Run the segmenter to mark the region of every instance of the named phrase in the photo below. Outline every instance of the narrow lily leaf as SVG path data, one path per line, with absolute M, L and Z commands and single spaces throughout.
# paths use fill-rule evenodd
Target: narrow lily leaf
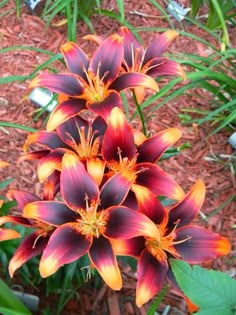
M 10 178 L 5 180 L 1 182 L 0 183 L 0 189 L 2 189 L 9 185 L 13 180 L 14 182 L 14 178 Z
M 0 279 L 0 290 L 1 294 L 0 301 L 0 312 L 4 312 L 2 314 L 8 315 L 6 314 L 16 315 L 14 314 L 21 315 L 30 315 L 31 313 L 20 301 L 13 293 L 7 285 Z M 4 311 L 7 310 L 7 312 Z
M 234 314 L 234 310 L 236 306 L 236 281 L 225 274 L 221 272 L 212 270 L 207 270 L 198 266 L 195 266 L 192 268 L 186 263 L 182 261 L 171 259 L 170 261 L 171 267 L 173 271 L 179 286 L 186 296 L 191 299 L 193 303 L 199 306 L 200 310 L 199 314 L 203 315 L 218 314 L 222 314 L 227 315 Z M 215 313 L 216 309 L 221 310 L 216 312 Z

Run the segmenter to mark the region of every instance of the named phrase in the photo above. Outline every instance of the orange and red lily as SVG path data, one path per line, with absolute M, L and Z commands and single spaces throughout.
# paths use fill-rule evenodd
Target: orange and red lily
M 39 269 L 42 276 L 46 277 L 56 272 L 59 267 L 74 261 L 87 253 L 92 263 L 98 271 L 106 283 L 112 288 L 116 290 L 120 289 L 122 285 L 122 281 L 116 258 L 111 245 L 111 239 L 129 238 L 143 235 L 150 236 L 159 232 L 154 223 L 142 213 L 121 205 L 127 195 L 130 188 L 130 182 L 118 173 L 111 177 L 100 189 L 93 179 L 87 172 L 84 166 L 75 155 L 65 154 L 62 160 L 61 183 L 61 194 L 64 202 L 54 201 L 37 201 L 27 204 L 24 208 L 23 213 L 26 218 L 37 220 L 53 226 L 56 228 L 52 234 L 41 258 Z
M 126 27 L 121 27 L 119 31 L 119 35 L 123 37 L 124 53 L 124 57 L 122 65 L 123 71 L 127 73 L 132 72 L 136 72 L 143 73 L 154 78 L 162 76 L 179 76 L 185 79 L 186 77 L 185 73 L 181 65 L 175 61 L 171 60 L 170 61 L 167 57 L 163 57 L 163 54 L 167 49 L 173 40 L 178 36 L 178 32 L 174 30 L 169 30 L 161 34 L 156 36 L 154 40 L 145 48 L 139 43 L 131 31 Z M 140 104 L 143 99 L 144 95 L 144 88 L 135 88 L 135 94 Z
M 151 299 L 161 288 L 166 278 L 172 283 L 173 279 L 168 261 L 169 258 L 182 259 L 192 264 L 197 264 L 229 253 L 230 249 L 230 244 L 227 239 L 202 227 L 191 224 L 192 220 L 196 217 L 203 203 L 205 196 L 205 184 L 199 179 L 190 192 L 186 195 L 182 201 L 172 207 L 168 210 L 163 207 L 154 194 L 147 189 L 142 189 L 142 194 L 137 194 L 138 198 L 139 210 L 147 216 L 155 223 L 159 233 L 158 237 L 150 237 L 143 236 L 131 239 L 113 241 L 113 248 L 117 255 L 128 255 L 138 257 L 137 276 L 136 303 L 139 307 Z M 140 190 L 140 186 L 135 186 L 133 190 Z
M 101 152 L 101 144 L 107 125 L 101 116 L 96 117 L 93 121 L 88 121 L 78 116 L 76 116 L 69 119 L 58 126 L 55 131 L 40 131 L 29 135 L 24 145 L 25 151 L 29 145 L 36 142 L 47 147 L 47 150 L 42 150 L 31 152 L 21 156 L 18 160 L 18 163 L 26 159 L 39 159 L 38 170 L 38 175 L 40 182 L 46 182 L 44 190 L 44 199 L 51 200 L 58 191 L 60 178 L 61 164 L 62 159 L 65 153 L 70 153 L 76 155 L 85 165 L 89 173 L 94 179 L 98 185 L 101 183 L 105 166 L 105 162 L 100 158 Z
M 155 81 L 149 76 L 143 73 L 129 72 L 131 73 L 120 73 L 123 57 L 123 38 L 117 34 L 113 34 L 103 41 L 97 49 L 91 59 L 87 56 L 81 48 L 74 43 L 70 42 L 62 46 L 61 50 L 65 60 L 69 73 L 60 73 L 56 74 L 44 73 L 36 77 L 30 84 L 29 88 L 42 86 L 60 94 L 63 101 L 53 111 L 47 124 L 47 130 L 53 130 L 64 121 L 76 115 L 87 108 L 106 119 L 114 106 L 121 107 L 122 103 L 119 92 L 125 89 L 141 86 L 157 91 L 158 87 Z
M 114 174 L 119 172 L 131 182 L 131 190 L 134 184 L 146 187 L 159 196 L 164 196 L 178 200 L 180 200 L 184 197 L 184 193 L 181 187 L 166 173 L 158 166 L 155 163 L 168 148 L 177 141 L 178 141 L 181 136 L 180 130 L 176 128 L 171 128 L 163 131 L 147 139 L 144 137 L 141 141 L 138 139 L 139 145 L 136 146 L 135 142 L 136 142 L 133 130 L 122 111 L 118 108 L 114 108 L 111 112 L 107 129 L 104 135 L 102 146 L 102 154 L 103 158 L 106 162 L 107 168 L 109 169 L 108 174 Z M 134 194 L 138 194 L 137 190 Z
M 25 191 L 9 190 L 8 195 L 9 199 L 15 199 L 17 202 L 19 210 L 15 215 L 9 215 L 0 217 L 0 227 L 2 224 L 9 223 L 18 224 L 27 227 L 35 229 L 35 231 L 26 236 L 19 246 L 16 250 L 12 258 L 9 263 L 9 272 L 11 277 L 13 276 L 14 272 L 30 259 L 42 253 L 45 247 L 54 228 L 53 226 L 44 223 L 37 220 L 32 220 L 27 218 L 23 215 L 22 211 L 25 205 L 31 202 L 39 201 L 40 199 L 35 195 Z

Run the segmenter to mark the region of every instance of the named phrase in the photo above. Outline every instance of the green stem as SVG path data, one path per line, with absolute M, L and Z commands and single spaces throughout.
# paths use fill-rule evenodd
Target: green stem
M 146 132 L 147 132 L 146 128 L 145 119 L 140 105 L 137 99 L 135 92 L 133 90 L 133 97 L 135 104 L 137 108 L 138 113 L 142 124 L 142 129 L 145 136 L 146 136 Z
M 38 130 L 27 126 L 22 125 L 8 122 L 0 121 L 0 127 L 8 127 L 13 128 L 20 129 L 30 132 L 35 132 Z

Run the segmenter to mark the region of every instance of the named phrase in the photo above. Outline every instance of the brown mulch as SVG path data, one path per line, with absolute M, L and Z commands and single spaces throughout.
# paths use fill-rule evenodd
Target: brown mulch
M 197 178 L 202 178 L 207 185 L 207 193 L 202 212 L 206 215 L 219 207 L 229 198 L 235 194 L 236 180 L 230 169 L 230 163 L 225 159 L 222 164 L 214 161 L 215 157 L 221 159 L 222 154 L 228 155 L 232 154 L 232 149 L 227 142 L 230 133 L 223 131 L 205 140 L 213 128 L 208 123 L 199 127 L 193 125 L 183 126 L 178 116 L 182 108 L 189 108 L 210 109 L 210 96 L 205 92 L 199 89 L 195 89 L 194 93 L 176 99 L 159 109 L 154 117 L 149 121 L 148 128 L 153 133 L 168 127 L 179 127 L 183 133 L 182 141 L 177 144 L 188 142 L 191 147 L 177 156 L 161 162 L 161 166 L 174 177 L 187 192 L 193 184 Z M 38 16 L 33 14 L 23 5 L 21 12 L 21 17 L 17 18 L 14 10 L 16 1 L 11 0 L 0 10 L 0 14 L 9 10 L 8 14 L 0 18 L 0 49 L 16 45 L 32 46 L 48 50 L 57 53 L 61 45 L 67 41 L 66 26 L 45 28 L 45 22 Z M 127 314 L 138 314 L 143 315 L 147 313 L 148 307 L 137 309 L 134 302 L 135 286 L 136 282 L 132 270 L 125 270 L 124 287 L 120 292 L 113 292 L 104 285 L 100 290 L 93 290 L 91 285 L 85 285 L 79 291 L 79 299 L 72 298 L 66 306 L 63 315 L 88 314 L 110 314 L 114 315 Z M 0 159 L 9 162 L 10 167 L 0 170 L 0 180 L 13 176 L 16 180 L 10 184 L 10 188 L 23 189 L 38 193 L 40 188 L 35 172 L 36 163 L 24 162 L 20 165 L 16 164 L 17 159 L 22 152 L 22 146 L 28 134 L 23 130 L 5 127 L 0 127 Z M 10 84 L 1 85 L 0 94 L 0 120 L 25 125 L 36 128 L 43 128 L 43 118 L 34 121 L 33 117 L 37 107 L 25 98 L 29 81 L 24 82 L 18 81 Z M 235 202 L 231 202 L 215 215 L 205 222 L 199 216 L 198 221 L 210 229 L 220 233 L 230 239 L 232 243 L 232 253 L 224 258 L 216 260 L 206 266 L 224 271 L 230 274 L 236 274 L 231 262 L 235 254 L 236 236 L 232 227 L 235 222 Z M 14 50 L 0 55 L 0 78 L 15 75 L 27 75 L 48 58 L 45 54 L 27 50 Z M 159 27 L 168 27 L 167 22 L 161 17 L 161 13 L 146 1 L 130 0 L 125 2 L 126 19 L 134 26 Z M 203 54 L 209 54 L 209 48 L 190 38 L 179 36 L 169 48 L 168 53 L 184 52 Z M 160 314 L 170 305 L 170 314 L 187 314 L 185 303 L 174 291 L 170 289 L 159 309 Z M 119 23 L 107 17 L 93 16 L 91 20 L 97 34 L 106 36 L 117 31 Z M 93 48 L 92 44 L 81 38 L 90 33 L 88 27 L 79 21 L 77 41 L 87 53 Z M 218 44 L 201 30 L 185 21 L 181 26 L 187 31 L 202 37 L 216 45 Z M 53 297 L 46 299 L 41 292 L 41 309 L 55 302 Z M 139 32 L 144 42 L 148 43 L 155 34 L 151 32 Z M 116 1 L 103 1 L 104 6 L 108 9 L 116 8 Z M 178 1 L 186 6 L 190 1 Z M 179 24 L 172 19 L 178 29 Z M 236 39 L 231 37 L 232 45 Z M 166 80 L 162 80 L 161 85 L 165 84 Z M 158 2 L 163 4 L 164 0 Z

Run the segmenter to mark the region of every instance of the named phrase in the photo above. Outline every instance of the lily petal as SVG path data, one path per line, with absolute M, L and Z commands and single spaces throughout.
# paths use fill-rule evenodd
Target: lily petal
M 49 119 L 47 123 L 47 129 L 48 131 L 56 129 L 58 126 L 70 118 L 75 116 L 85 109 L 86 109 L 86 101 L 82 99 L 69 99 L 58 105 L 56 107 L 51 114 Z
M 100 236 L 99 238 L 94 238 L 93 243 L 90 248 L 89 251 L 89 257 L 95 267 L 98 271 L 101 276 L 108 286 L 114 290 L 120 290 L 122 286 L 122 280 L 120 272 L 117 261 L 112 249 L 110 242 L 105 238 Z
M 86 208 L 86 203 L 89 199 L 90 202 L 97 200 L 99 191 L 96 184 L 90 175 L 89 175 L 84 166 L 75 156 L 70 154 L 65 154 L 62 161 L 61 182 L 61 193 L 63 198 L 69 207 L 75 210 L 79 208 Z
M 79 116 L 78 115 L 73 117 L 72 117 L 65 121 L 56 128 L 56 131 L 62 141 L 68 145 L 70 147 L 74 148 L 75 144 L 76 144 L 80 143 L 80 139 L 79 128 L 84 127 L 85 127 L 87 131 L 88 127 L 88 122 Z
M 180 130 L 176 128 L 170 128 L 160 132 L 154 136 L 149 138 L 142 143 L 137 149 L 138 153 L 139 153 L 138 158 L 138 163 L 142 162 L 146 162 L 155 163 L 169 147 L 179 140 L 182 134 Z
M 160 233 L 156 225 L 146 216 L 142 213 L 128 208 L 123 206 L 118 207 L 114 206 L 106 209 L 107 219 L 107 225 L 104 234 L 106 237 L 111 238 L 126 239 L 139 236 L 145 236 L 160 239 Z
M 20 224 L 21 225 L 28 227 L 32 227 L 32 223 L 27 219 L 20 216 L 17 216 L 9 215 L 7 216 L 1 216 L 0 219 L 0 226 L 6 223 Z
M 89 63 L 88 57 L 80 47 L 73 42 L 68 42 L 61 47 L 61 51 L 64 57 L 68 70 L 73 73 L 77 74 L 83 78 L 84 80 L 88 79 L 86 77 L 85 71 L 88 67 Z
M 90 62 L 89 71 L 91 71 L 95 77 L 99 74 L 99 79 L 103 81 L 105 85 L 110 83 L 108 82 L 112 82 L 119 72 L 123 57 L 123 39 L 117 34 L 113 34 L 103 41 L 97 49 L 94 54 Z
M 26 151 L 30 144 L 35 143 L 35 142 L 43 145 L 46 145 L 48 148 L 53 149 L 60 147 L 61 148 L 65 148 L 67 147 L 65 143 L 61 141 L 56 132 L 50 132 L 42 130 L 35 133 L 30 134 L 24 144 L 23 149 L 25 151 Z
M 151 76 L 153 77 L 168 76 L 178 76 L 182 78 L 184 80 L 186 80 L 186 74 L 183 68 L 180 64 L 176 62 L 171 60 L 167 60 L 164 62 L 160 64 L 156 63 L 156 61 L 154 60 L 149 64 L 150 68 L 151 69 L 148 69 L 146 73 Z
M 129 239 L 111 239 L 110 241 L 112 245 L 113 251 L 114 251 L 115 255 L 130 256 L 138 258 L 143 250 L 145 249 L 145 243 L 146 241 L 144 237 L 140 236 L 141 237 L 136 237 Z
M 168 264 L 166 260 L 158 260 L 154 257 L 146 250 L 144 250 L 141 255 L 138 261 L 137 272 L 137 279 L 138 277 L 136 292 L 136 303 L 138 307 L 140 307 L 151 299 L 162 287 L 164 283 L 168 269 Z
M 24 217 L 41 221 L 46 223 L 50 225 L 59 226 L 68 222 L 73 222 L 80 217 L 77 213 L 73 211 L 64 204 L 65 203 L 54 201 L 40 201 L 36 202 L 30 203 L 25 206 L 23 210 Z
M 150 76 L 143 73 L 137 72 L 129 72 L 120 75 L 114 80 L 110 86 L 110 89 L 113 89 L 119 92 L 123 90 L 137 87 L 141 86 L 152 90 L 156 92 L 160 90 L 155 80 L 151 77 Z
M 172 199 L 178 200 L 182 200 L 185 195 L 182 189 L 176 182 L 176 181 L 155 164 L 149 163 L 141 163 L 136 166 L 136 171 L 139 172 L 136 179 L 136 184 L 144 186 L 151 190 L 155 195 L 161 196 L 165 196 Z
M 210 259 L 214 259 L 223 255 L 227 255 L 230 251 L 230 244 L 229 240 L 216 233 L 214 233 L 202 227 L 191 225 L 187 225 L 189 226 L 184 226 L 176 230 L 176 237 L 175 242 L 186 240 L 179 244 L 175 244 L 174 246 L 176 250 L 181 256 L 185 260 L 190 263 L 198 264 Z
M 17 161 L 17 164 L 21 163 L 22 161 L 29 160 L 40 159 L 48 155 L 49 152 L 50 154 L 50 150 L 41 150 L 39 151 L 38 151 L 27 153 L 23 155 L 20 156 Z
M 125 177 L 120 173 L 117 173 L 111 177 L 103 186 L 100 192 L 100 208 L 102 209 L 106 209 L 111 206 L 120 204 L 123 202 L 127 195 L 131 186 L 131 182 Z
M 60 73 L 56 74 L 46 73 L 42 73 L 32 80 L 29 86 L 29 90 L 30 89 L 37 87 L 43 87 L 47 88 L 56 93 L 60 93 L 69 96 L 78 96 L 82 94 L 84 89 L 84 87 L 81 82 L 80 77 L 74 74 L 68 73 Z
M 192 188 L 190 192 L 185 196 L 183 200 L 169 210 L 169 219 L 168 228 L 172 229 L 176 224 L 177 222 L 179 227 L 189 224 L 196 216 L 200 210 L 203 204 L 205 198 L 205 194 L 206 190 L 205 185 L 203 181 L 199 179 Z
M 40 261 L 39 268 L 40 273 L 43 278 L 47 277 L 55 273 L 62 265 L 70 263 L 78 259 L 85 254 L 88 250 L 92 241 L 80 234 L 73 223 L 69 223 L 61 226 L 56 229 L 52 235 L 43 253 L 42 257 Z
M 122 103 L 121 98 L 118 92 L 113 90 L 108 92 L 106 98 L 102 101 L 95 103 L 87 104 L 88 108 L 93 112 L 98 115 L 102 116 L 105 121 L 107 121 L 109 118 L 111 110 L 115 107 L 123 108 L 122 107 Z
M 139 211 L 140 211 L 152 220 L 155 224 L 159 224 L 164 221 L 164 220 L 167 215 L 166 211 L 164 208 L 161 204 L 156 195 L 155 195 L 147 188 L 143 186 L 132 184 L 132 189 L 136 196 L 138 203 L 139 207 Z
M 37 196 L 31 193 L 25 191 L 15 190 L 12 189 L 7 192 L 7 197 L 12 200 L 13 199 L 15 199 L 17 202 L 19 209 L 22 211 L 25 205 L 31 202 L 38 201 L 41 199 Z
M 48 178 L 46 182 L 44 183 L 43 192 L 43 199 L 46 200 L 54 200 L 54 198 L 59 191 L 60 187 L 60 172 L 56 170 L 48 177 Z
M 132 70 L 133 66 L 136 66 L 132 63 L 134 62 L 134 57 L 138 58 L 138 62 L 140 62 L 141 58 L 141 57 L 143 54 L 143 48 L 139 43 L 133 34 L 128 28 L 123 26 L 124 27 L 120 27 L 119 32 L 119 33 L 124 39 L 123 46 L 124 44 L 124 65 L 127 69 L 125 70 L 128 71 Z M 139 55 L 136 57 L 137 53 Z
M 127 158 L 130 160 L 133 158 L 136 152 L 136 149 L 134 141 L 133 132 L 131 127 L 126 119 L 125 114 L 118 108 L 116 107 L 112 109 L 109 120 L 107 129 L 103 139 L 102 151 L 102 155 L 105 160 L 110 161 L 119 161 L 121 157 L 123 158 Z
M 0 242 L 3 241 L 14 239 L 16 238 L 20 238 L 22 236 L 19 233 L 14 230 L 8 229 L 0 228 Z
M 9 273 L 12 278 L 15 272 L 15 271 L 32 258 L 38 255 L 43 252 L 44 248 L 45 248 L 49 238 L 41 233 L 41 231 L 36 231 L 25 237 L 15 252 L 13 257 L 12 258 L 9 263 Z
M 42 183 L 56 170 L 60 171 L 61 169 L 63 155 L 71 151 L 64 149 L 56 149 L 51 152 L 45 157 L 41 159 L 40 160 L 38 164 L 37 172 L 40 183 Z
M 90 158 L 90 160 L 88 157 L 86 164 L 89 175 L 91 175 L 94 181 L 98 186 L 101 184 L 103 177 L 106 164 L 106 162 L 98 158 L 94 159 Z
M 158 34 L 152 42 L 151 42 L 147 48 L 145 55 L 145 57 L 143 62 L 144 66 L 149 60 L 159 57 L 163 56 L 162 55 L 167 49 L 173 40 L 178 36 L 178 32 L 174 30 L 169 30 L 159 35 Z

